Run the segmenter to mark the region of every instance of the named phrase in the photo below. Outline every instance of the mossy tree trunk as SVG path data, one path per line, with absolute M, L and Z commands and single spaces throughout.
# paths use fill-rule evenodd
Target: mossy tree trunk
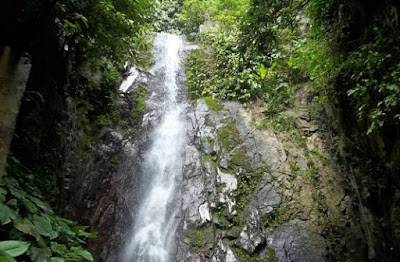
M 20 106 L 21 97 L 25 90 L 31 67 L 30 60 L 13 51 L 10 47 L 6 46 L 7 47 L 0 47 L 0 181 L 3 174 L 9 148 L 14 132 L 16 122 Z

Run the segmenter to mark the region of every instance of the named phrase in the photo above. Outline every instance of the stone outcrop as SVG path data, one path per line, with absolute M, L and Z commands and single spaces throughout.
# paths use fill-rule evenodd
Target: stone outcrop
M 321 189 L 313 189 L 300 175 L 297 179 L 291 166 L 292 154 L 297 154 L 298 165 L 308 169 L 307 161 L 302 150 L 298 149 L 293 152 L 284 137 L 278 138 L 270 129 L 255 129 L 250 112 L 242 108 L 239 104 L 231 102 L 222 103 L 223 109 L 212 110 L 202 99 L 189 106 L 188 120 L 190 128 L 187 135 L 189 143 L 185 156 L 184 175 L 181 188 L 182 204 L 182 221 L 177 243 L 175 261 L 254 261 L 265 258 L 274 261 L 327 261 L 329 246 L 323 233 L 326 228 L 316 216 L 337 216 L 334 221 L 353 221 L 353 217 L 340 215 L 337 206 L 341 204 L 345 196 L 340 189 L 326 189 L 325 186 L 335 181 L 337 188 L 341 187 L 333 172 L 321 177 L 328 177 Z M 321 212 L 312 195 L 321 190 L 329 197 L 326 210 Z M 360 235 L 358 246 L 362 243 L 358 226 L 352 224 L 350 231 Z M 316 133 L 316 128 L 303 131 L 310 135 Z M 351 212 L 351 206 L 344 205 L 345 212 Z M 310 146 L 319 147 L 318 143 L 310 142 Z
M 184 262 L 194 262 L 211 261 L 215 262 L 266 261 L 329 261 L 333 253 L 352 258 L 356 261 L 362 261 L 361 255 L 365 249 L 364 237 L 352 204 L 352 196 L 347 193 L 341 170 L 330 160 L 318 127 L 310 118 L 306 111 L 284 112 L 283 116 L 292 120 L 297 133 L 296 140 L 286 132 L 275 133 L 271 127 L 260 125 L 256 110 L 249 110 L 234 102 L 219 102 L 211 98 L 188 101 L 182 89 L 177 99 L 185 106 L 187 132 L 183 160 L 183 177 L 178 178 L 177 197 L 174 201 L 181 209 L 176 215 L 180 222 L 177 229 L 175 251 L 171 256 L 171 261 Z M 99 232 L 100 237 L 90 243 L 90 247 L 98 257 L 98 261 L 118 261 L 118 254 L 125 243 L 136 214 L 141 194 L 139 184 L 149 182 L 140 173 L 144 155 L 152 138 L 149 134 L 158 123 L 162 114 L 158 105 L 163 99 L 163 92 L 157 89 L 163 79 L 154 77 L 150 71 L 139 74 L 131 87 L 121 93 L 119 109 L 128 117 L 130 109 L 129 97 L 139 85 L 147 85 L 148 93 L 147 102 L 148 112 L 143 116 L 142 131 L 137 137 L 133 138 L 123 130 L 107 129 L 100 135 L 95 157 L 86 163 L 72 186 L 74 192 L 71 211 L 83 211 L 80 216 Z M 184 87 L 185 77 L 182 72 L 178 76 L 179 85 Z M 344 243 L 337 243 L 336 239 L 343 239 Z

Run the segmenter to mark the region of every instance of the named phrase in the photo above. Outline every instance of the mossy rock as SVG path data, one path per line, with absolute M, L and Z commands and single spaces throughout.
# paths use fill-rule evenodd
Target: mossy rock
M 233 118 L 229 117 L 220 122 L 225 123 L 225 125 L 217 130 L 218 138 L 222 147 L 223 148 L 227 150 L 231 150 L 242 142 L 239 132 L 236 126 L 236 124 Z
M 210 114 L 206 114 L 208 115 L 205 115 L 205 123 L 207 126 L 214 127 L 216 126 L 214 121 L 211 119 L 211 115 Z
M 208 155 L 203 155 L 202 158 L 203 163 L 207 163 L 205 162 L 211 163 L 211 165 L 215 168 L 217 168 L 217 158 L 216 156 Z
M 208 108 L 214 111 L 218 112 L 223 110 L 224 108 L 224 106 L 222 105 L 217 101 L 211 97 L 204 97 L 203 99 L 206 104 L 207 104 Z
M 135 92 L 133 96 L 131 115 L 131 123 L 130 130 L 132 135 L 135 136 L 140 132 L 143 117 L 147 110 L 147 107 L 146 100 L 148 92 L 146 86 L 142 85 L 139 85 L 135 90 Z
M 235 247 L 231 249 L 233 251 L 236 258 L 237 258 L 238 262 L 277 262 L 278 260 L 275 253 L 275 250 L 274 250 L 270 248 L 266 248 L 265 252 L 262 256 L 260 255 L 251 255 L 242 249 Z
M 212 247 L 214 243 L 214 231 L 212 225 L 207 225 L 207 226 L 203 228 L 195 229 L 189 231 L 189 243 L 191 251 L 195 253 L 206 253 L 208 248 L 208 247 Z
M 245 148 L 241 147 L 237 149 L 236 149 L 232 155 L 231 154 L 230 162 L 230 166 L 236 167 L 240 167 L 246 169 L 250 169 L 250 167 L 247 160 Z
M 218 212 L 214 212 L 212 215 L 212 219 L 213 223 L 219 227 L 220 228 L 225 230 L 228 229 L 232 228 L 233 226 L 232 222 L 229 221 L 227 216 L 223 213 L 225 213 L 224 210 L 222 210 Z

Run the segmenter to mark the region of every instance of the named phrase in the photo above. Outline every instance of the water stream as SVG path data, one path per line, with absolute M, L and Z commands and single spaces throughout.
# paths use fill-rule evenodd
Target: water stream
M 177 79 L 181 64 L 180 51 L 183 45 L 183 40 L 178 36 L 161 32 L 155 39 L 153 52 L 155 60 L 155 64 L 150 71 L 153 77 L 162 79 L 151 96 L 161 96 L 155 107 L 159 118 L 152 134 L 149 136 L 152 140 L 144 161 L 141 172 L 143 180 L 142 186 L 144 193 L 139 201 L 140 205 L 138 212 L 133 212 L 135 217 L 135 224 L 123 258 L 124 262 L 170 262 L 171 251 L 174 246 L 174 238 L 177 225 L 176 212 L 176 204 L 174 200 L 176 196 L 176 184 L 182 174 L 183 151 L 185 136 L 185 124 L 182 114 L 184 107 L 178 100 L 179 89 Z

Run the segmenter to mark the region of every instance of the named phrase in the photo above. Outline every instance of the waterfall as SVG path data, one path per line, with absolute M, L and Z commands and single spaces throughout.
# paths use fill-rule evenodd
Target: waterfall
M 174 236 L 177 225 L 176 210 L 177 203 L 173 200 L 176 195 L 176 185 L 182 174 L 183 149 L 185 138 L 185 121 L 181 118 L 185 107 L 177 101 L 179 91 L 177 79 L 181 63 L 180 51 L 183 45 L 183 41 L 179 36 L 160 32 L 155 39 L 153 52 L 156 63 L 149 72 L 155 77 L 162 80 L 152 95 L 161 97 L 154 106 L 154 110 L 158 112 L 160 120 L 156 125 L 150 136 L 150 146 L 144 158 L 141 173 L 144 178 L 141 186 L 144 193 L 139 201 L 140 208 L 138 212 L 134 212 L 135 224 L 122 259 L 127 262 L 168 262 L 174 245 Z

